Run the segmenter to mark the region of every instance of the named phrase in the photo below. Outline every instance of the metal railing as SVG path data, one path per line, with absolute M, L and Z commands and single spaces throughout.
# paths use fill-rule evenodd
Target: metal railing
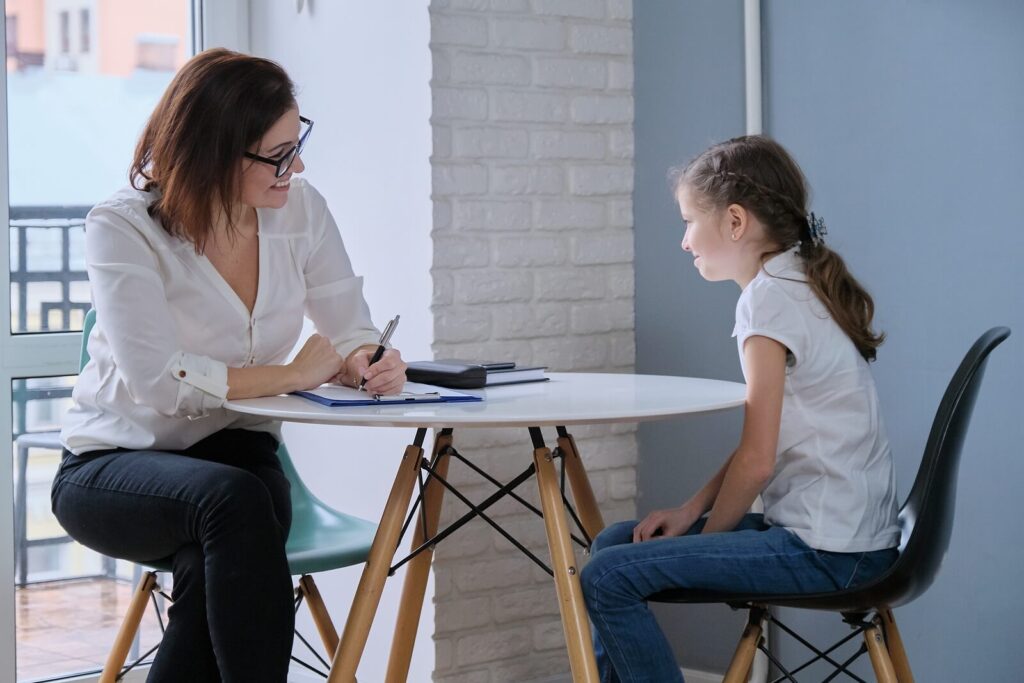
M 84 316 L 90 305 L 88 301 L 82 302 L 72 301 L 71 287 L 73 282 L 87 282 L 88 276 L 84 269 L 72 269 L 71 263 L 72 247 L 72 231 L 84 231 L 85 217 L 91 206 L 11 206 L 10 211 L 10 229 L 13 240 L 10 266 L 11 296 L 17 303 L 17 320 L 13 322 L 13 333 L 59 331 L 72 331 L 72 312 L 78 312 Z M 30 260 L 30 236 L 39 230 L 60 231 L 60 266 L 55 269 L 33 269 Z M 60 296 L 55 300 L 29 301 L 29 283 L 55 283 L 60 285 Z M 29 330 L 30 313 L 38 305 L 38 329 Z M 50 316 L 55 310 L 60 312 L 61 326 L 50 328 Z
M 84 237 L 85 217 L 91 206 L 11 206 L 10 213 L 11 260 L 10 264 L 11 298 L 16 304 L 16 317 L 10 321 L 13 333 L 67 331 L 75 329 L 72 313 L 79 312 L 83 318 L 91 303 L 72 300 L 72 283 L 88 281 L 84 268 L 72 268 L 73 240 Z M 52 382 L 18 378 L 13 380 L 10 388 L 13 408 L 12 440 L 17 445 L 16 474 L 16 519 L 18 571 L 16 584 L 27 584 L 27 554 L 29 546 L 62 543 L 70 540 L 66 536 L 29 540 L 26 534 L 28 452 L 30 448 L 57 449 L 55 435 L 51 434 L 57 420 L 44 420 L 45 424 L 31 424 L 29 407 L 34 402 L 47 402 L 71 397 L 72 388 Z M 31 241 L 40 237 L 40 231 L 59 231 L 59 240 L 47 236 L 45 244 L 59 244 L 59 260 L 51 253 L 43 254 L 50 267 L 37 268 L 40 254 L 32 254 Z M 31 283 L 54 283 L 60 288 L 57 296 L 29 291 Z M 114 575 L 113 560 L 104 560 L 104 575 Z M 50 320 L 54 311 L 59 312 L 59 326 L 51 327 Z

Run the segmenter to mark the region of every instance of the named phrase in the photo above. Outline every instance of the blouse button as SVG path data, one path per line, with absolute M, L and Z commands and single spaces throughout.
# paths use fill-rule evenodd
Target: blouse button
M 179 378 L 185 378 L 187 374 L 185 370 L 179 370 L 178 375 Z

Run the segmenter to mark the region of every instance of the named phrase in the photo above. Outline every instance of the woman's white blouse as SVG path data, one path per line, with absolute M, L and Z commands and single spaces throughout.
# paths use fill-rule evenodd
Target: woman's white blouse
M 297 343 L 306 314 L 343 357 L 362 344 L 375 344 L 379 337 L 362 294 L 362 278 L 355 276 L 336 224 L 322 196 L 303 179 L 293 177 L 287 203 L 280 209 L 258 209 L 259 270 L 257 295 L 252 314 L 211 263 L 188 242 L 170 235 L 146 213 L 155 195 L 126 187 L 93 209 L 86 218 L 86 258 L 97 321 L 88 340 L 89 359 L 73 391 L 74 404 L 64 420 L 62 442 L 74 454 L 110 448 L 181 450 L 224 428 L 241 428 L 278 433 L 279 423 L 254 416 L 245 416 L 225 410 L 228 367 L 283 364 Z

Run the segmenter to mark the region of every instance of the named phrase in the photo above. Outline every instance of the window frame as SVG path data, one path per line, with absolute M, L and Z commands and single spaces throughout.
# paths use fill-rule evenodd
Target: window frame
M 4 293 L 0 298 L 0 435 L 12 435 L 11 381 L 18 378 L 70 375 L 77 374 L 81 332 L 59 332 L 14 334 L 11 329 L 10 238 L 0 239 L 0 289 Z M 13 519 L 14 480 L 4 474 L 0 479 L 0 681 L 16 681 L 16 647 L 14 573 L 13 552 L 14 548 Z M 241 51 L 249 51 L 249 0 L 191 0 L 192 8 L 191 44 L 194 52 L 210 47 L 219 46 Z M 7 94 L 6 68 L 0 72 L 0 221 L 10 226 Z M 0 472 L 13 472 L 13 448 L 0 448 Z M 6 54 L 6 11 L 1 37 Z M 98 677 L 75 679 L 79 681 L 97 681 Z

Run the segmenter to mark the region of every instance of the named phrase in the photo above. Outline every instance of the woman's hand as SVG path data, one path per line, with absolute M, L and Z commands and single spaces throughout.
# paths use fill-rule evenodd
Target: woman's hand
M 335 377 L 338 373 L 344 369 L 345 360 L 340 356 L 327 338 L 318 334 L 313 334 L 307 340 L 302 348 L 289 365 L 295 374 L 298 385 L 297 390 L 307 390 L 315 388 Z
M 333 381 L 357 388 L 362 378 L 366 379 L 365 389 L 372 394 L 393 395 L 401 392 L 406 381 L 406 365 L 397 349 L 387 349 L 379 361 L 370 366 L 369 362 L 376 350 L 376 346 L 362 346 L 348 355 L 343 369 Z
M 680 507 L 653 511 L 635 526 L 633 534 L 633 542 L 637 543 L 660 537 L 671 537 L 684 535 L 699 518 L 701 514 L 684 505 Z

